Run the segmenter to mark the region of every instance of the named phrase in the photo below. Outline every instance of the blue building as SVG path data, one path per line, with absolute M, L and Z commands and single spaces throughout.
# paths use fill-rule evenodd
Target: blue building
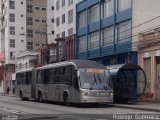
M 137 55 L 138 57 L 137 51 L 132 49 L 133 45 L 132 44 L 132 16 L 133 18 L 132 11 L 132 0 L 85 0 L 77 4 L 76 11 L 76 17 L 78 18 L 76 22 L 76 46 L 77 50 L 76 51 L 77 59 L 88 59 L 95 60 L 106 65 L 122 64 L 127 63 L 133 63 L 137 64 Z

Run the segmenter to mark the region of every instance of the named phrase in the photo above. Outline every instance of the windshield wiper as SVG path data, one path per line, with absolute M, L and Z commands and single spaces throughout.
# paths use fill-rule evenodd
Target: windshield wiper
M 92 90 L 94 85 L 96 81 L 96 77 L 94 72 L 94 80 L 90 88 L 90 90 Z

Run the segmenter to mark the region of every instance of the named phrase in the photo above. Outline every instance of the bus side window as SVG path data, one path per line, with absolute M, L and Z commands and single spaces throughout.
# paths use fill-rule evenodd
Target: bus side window
M 73 83 L 73 87 L 78 89 L 79 88 L 78 79 L 77 75 L 73 75 L 72 78 Z
M 49 82 L 49 70 L 47 69 L 45 70 L 44 71 L 44 84 L 48 84 Z
M 26 75 L 26 84 L 30 84 L 32 80 L 32 72 L 27 72 Z
M 43 84 L 44 82 L 44 71 L 40 70 L 37 72 L 37 83 L 39 84 Z

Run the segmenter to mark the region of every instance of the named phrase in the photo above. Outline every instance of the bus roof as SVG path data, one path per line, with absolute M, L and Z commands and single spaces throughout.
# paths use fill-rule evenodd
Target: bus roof
M 41 67 L 37 68 L 38 69 L 50 68 L 54 67 L 63 66 L 70 65 L 74 65 L 77 69 L 82 68 L 97 68 L 106 69 L 106 67 L 101 64 L 100 64 L 97 62 L 90 60 L 69 60 L 71 61 L 66 61 L 57 63 L 51 64 Z
M 27 68 L 29 69 L 25 69 L 15 72 L 17 73 L 21 73 L 31 71 L 34 69 L 32 68 Z

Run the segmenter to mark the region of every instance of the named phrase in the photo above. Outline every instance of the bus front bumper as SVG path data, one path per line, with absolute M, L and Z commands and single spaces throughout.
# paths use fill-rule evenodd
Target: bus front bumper
M 81 101 L 79 102 L 84 103 L 113 103 L 113 96 L 101 97 L 92 97 L 82 96 L 81 99 Z

